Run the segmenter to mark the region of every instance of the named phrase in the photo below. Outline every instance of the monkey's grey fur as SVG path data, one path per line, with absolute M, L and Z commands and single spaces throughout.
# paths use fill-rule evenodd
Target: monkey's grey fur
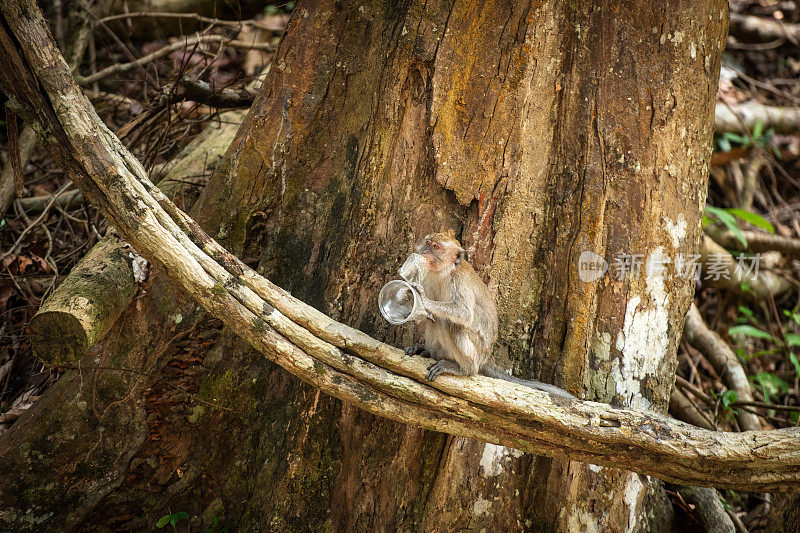
M 489 290 L 466 259 L 464 250 L 451 234 L 438 233 L 427 236 L 416 250 L 424 259 L 419 286 L 422 297 L 423 306 L 431 317 L 422 321 L 424 344 L 407 348 L 406 353 L 426 353 L 437 361 L 428 368 L 427 380 L 434 381 L 440 374 L 463 375 L 468 376 L 478 374 L 517 383 L 548 393 L 574 398 L 571 394 L 556 386 L 510 376 L 490 361 L 493 345 L 498 335 L 498 322 L 496 306 Z

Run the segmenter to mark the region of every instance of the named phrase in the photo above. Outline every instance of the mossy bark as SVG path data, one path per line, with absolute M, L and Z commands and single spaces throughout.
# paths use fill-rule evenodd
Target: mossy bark
M 131 256 L 132 248 L 114 235 L 103 239 L 86 254 L 54 292 L 47 298 L 29 324 L 30 339 L 35 355 L 47 363 L 55 365 L 71 364 L 83 356 L 87 348 L 103 337 L 126 308 L 134 293 L 135 285 Z
M 194 212 L 208 232 L 273 280 L 335 318 L 397 345 L 410 344 L 414 331 L 386 326 L 376 311 L 375 294 L 393 276 L 415 240 L 432 230 L 454 228 L 499 302 L 502 334 L 495 353 L 519 372 L 564 386 L 582 397 L 643 409 L 666 411 L 683 317 L 691 301 L 692 283 L 672 271 L 582 283 L 577 260 L 588 249 L 613 264 L 615 253 L 689 255 L 696 248 L 705 193 L 716 81 L 727 22 L 725 1 L 605 4 L 545 3 L 386 3 L 298 2 L 261 94 Z M 141 321 L 138 332 L 127 326 L 101 356 L 147 375 L 101 395 L 72 382 L 71 394 L 93 393 L 93 411 L 69 419 L 70 430 L 92 424 L 115 435 L 95 448 L 57 436 L 48 449 L 46 468 L 67 470 L 61 480 L 34 498 L 14 500 L 0 520 L 19 525 L 28 508 L 46 526 L 147 528 L 168 511 L 186 510 L 198 528 L 215 517 L 236 530 L 631 530 L 668 528 L 663 492 L 650 479 L 621 471 L 520 454 L 507 448 L 420 430 L 375 417 L 324 395 L 256 356 L 241 342 L 201 321 L 159 276 L 133 312 Z M 37 478 L 24 472 L 0 482 L 0 489 L 24 494 Z M 9 432 L 28 443 L 25 424 L 44 414 L 37 406 Z M 8 448 L 0 436 L 0 467 L 26 459 Z M 100 415 L 123 405 L 130 412 L 111 421 Z M 89 464 L 106 473 L 74 471 Z M 85 492 L 94 495 L 88 503 L 77 503 Z
M 88 348 L 102 339 L 129 304 L 135 293 L 136 283 L 146 277 L 145 271 L 135 275 L 132 263 L 135 252 L 132 247 L 114 234 L 105 237 L 88 252 L 41 306 L 29 325 L 29 332 L 34 353 L 47 364 L 72 364 L 85 354 Z M 242 111 L 229 111 L 219 116 L 218 121 L 210 124 L 153 178 L 164 194 L 185 210 L 193 204 L 205 183 L 207 176 L 215 167 L 222 152 L 226 149 L 243 117 Z

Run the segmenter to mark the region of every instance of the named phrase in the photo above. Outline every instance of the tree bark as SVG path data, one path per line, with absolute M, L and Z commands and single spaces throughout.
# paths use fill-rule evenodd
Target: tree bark
M 444 226 L 456 229 L 500 304 L 502 332 L 496 355 L 513 362 L 518 372 L 562 384 L 585 398 L 665 412 L 683 318 L 691 298 L 692 281 L 669 272 L 582 283 L 576 266 L 582 250 L 592 250 L 611 263 L 616 252 L 690 254 L 697 244 L 709 159 L 714 90 L 724 34 L 725 2 L 671 4 L 660 11 L 643 2 L 619 7 L 444 5 L 355 6 L 323 2 L 298 5 L 263 90 L 196 211 L 205 228 L 269 277 L 333 317 L 398 345 L 411 343 L 412 331 L 390 328 L 379 320 L 374 301 L 379 286 L 393 275 L 414 239 Z M 72 374 L 47 397 L 53 414 L 38 408 L 25 419 L 59 426 L 34 442 L 40 469 L 97 467 L 114 473 L 97 486 L 92 501 L 48 500 L 19 476 L 20 498 L 40 509 L 55 509 L 71 526 L 150 527 L 166 509 L 184 509 L 208 524 L 215 514 L 239 529 L 358 529 L 491 530 L 599 528 L 634 530 L 663 527 L 663 495 L 649 479 L 622 471 L 519 454 L 509 448 L 425 431 L 378 418 L 330 398 L 249 354 L 249 348 L 192 317 L 196 314 L 157 276 L 136 314 L 143 330 L 127 325 L 102 356 L 148 372 L 120 384 L 120 372 L 93 368 L 110 385 L 103 397 L 81 400 L 80 374 Z M 103 437 L 85 460 L 89 441 L 64 442 L 73 430 L 109 415 L 114 438 Z M 65 387 L 72 391 L 70 412 L 56 404 Z M 146 329 L 167 320 L 168 328 L 156 333 Z M 113 443 L 123 436 L 135 436 L 124 447 Z M 11 437 L 26 440 L 24 424 Z M 181 332 L 181 343 L 167 338 Z
M 559 384 L 590 399 L 663 411 L 667 406 L 677 343 L 692 284 L 672 276 L 667 299 L 658 279 L 608 280 L 593 285 L 579 282 L 576 266 L 581 250 L 593 250 L 612 263 L 614 252 L 691 254 L 698 236 L 699 211 L 704 201 L 716 78 L 726 15 L 724 2 L 700 5 L 673 3 L 662 12 L 642 3 L 621 8 L 542 5 L 536 12 L 521 3 L 509 6 L 438 4 L 423 10 L 415 4 L 392 9 L 299 5 L 274 64 L 274 73 L 229 156 L 229 180 L 215 180 L 206 198 L 207 225 L 247 259 L 259 263 L 261 272 L 330 315 L 396 345 L 410 344 L 413 332 L 387 327 L 376 314 L 373 297 L 398 266 L 414 240 L 430 231 L 453 227 L 500 302 L 501 337 L 495 355 L 509 358 L 518 372 Z M 322 496 L 338 528 L 421 527 L 428 529 L 569 529 L 576 526 L 637 530 L 657 508 L 649 481 L 620 471 L 518 454 L 493 445 L 406 430 L 301 393 L 283 400 L 340 427 L 335 440 L 284 447 L 287 456 L 303 453 L 305 470 L 321 452 L 345 459 L 335 467 L 336 480 Z M 298 505 L 316 494 L 296 494 L 272 508 L 283 517 L 300 511 Z M 399 479 L 396 465 L 420 464 Z M 393 445 L 392 433 L 404 435 Z M 224 209 L 209 209 L 224 200 Z
M 795 493 L 793 494 L 776 494 L 766 522 L 766 531 L 770 533 L 792 533 L 800 530 L 800 494 Z

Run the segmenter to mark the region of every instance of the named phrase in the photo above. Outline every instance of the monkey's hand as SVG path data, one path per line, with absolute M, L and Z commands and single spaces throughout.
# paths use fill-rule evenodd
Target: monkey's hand
M 421 343 L 407 347 L 404 351 L 406 355 L 422 355 L 426 357 L 430 357 L 430 355 L 423 344 Z
M 424 287 L 419 283 L 417 282 L 408 282 L 411 287 L 420 294 L 420 295 L 424 297 L 425 295 Z
M 425 295 L 424 287 L 420 283 L 414 282 L 408 282 L 417 293 L 421 296 L 422 306 L 428 320 L 435 321 L 434 316 L 427 307 L 426 302 L 430 301 Z

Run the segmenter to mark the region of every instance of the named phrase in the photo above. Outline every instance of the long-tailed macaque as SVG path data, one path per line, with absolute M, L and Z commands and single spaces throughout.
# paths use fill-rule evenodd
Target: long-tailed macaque
M 465 257 L 465 251 L 451 232 L 430 234 L 417 246 L 416 251 L 421 257 L 418 266 L 418 288 L 422 296 L 423 307 L 430 317 L 422 320 L 424 343 L 407 348 L 406 353 L 428 355 L 437 361 L 428 368 L 427 379 L 432 381 L 442 374 L 461 375 L 468 376 L 478 374 L 522 384 L 544 392 L 571 397 L 569 393 L 553 385 L 517 378 L 503 371 L 490 361 L 493 345 L 498 335 L 498 320 L 496 307 L 490 291 Z

